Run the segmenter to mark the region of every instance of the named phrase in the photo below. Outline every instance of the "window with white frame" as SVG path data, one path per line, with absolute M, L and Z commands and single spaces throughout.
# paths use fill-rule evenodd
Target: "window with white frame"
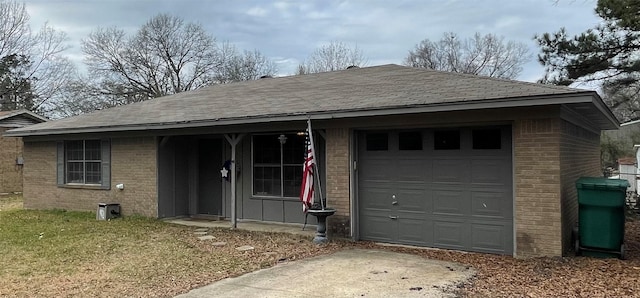
M 302 171 L 305 155 L 305 135 L 301 135 L 296 133 L 284 133 L 282 134 L 275 134 L 253 135 L 252 140 L 253 189 L 253 195 L 260 196 L 287 197 L 298 197 L 300 192 L 300 187 L 302 180 Z

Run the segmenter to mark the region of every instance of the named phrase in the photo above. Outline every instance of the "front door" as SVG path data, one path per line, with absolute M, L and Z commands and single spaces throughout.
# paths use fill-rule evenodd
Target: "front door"
M 222 156 L 222 139 L 215 139 L 200 139 L 198 143 L 198 188 L 197 213 L 208 215 L 222 215 L 222 179 L 220 171 L 223 165 Z

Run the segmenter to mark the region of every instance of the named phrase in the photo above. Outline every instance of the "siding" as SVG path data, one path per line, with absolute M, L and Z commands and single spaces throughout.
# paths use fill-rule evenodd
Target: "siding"
M 123 215 L 138 214 L 151 217 L 157 217 L 156 164 L 156 143 L 154 137 L 143 137 L 141 138 L 114 138 L 111 142 L 111 190 L 104 190 L 58 187 L 56 183 L 56 142 L 26 142 L 24 149 L 25 164 L 24 175 L 24 207 L 30 209 L 50 209 L 54 208 L 83 211 L 95 211 L 98 203 L 120 203 Z M 124 183 L 126 189 L 120 191 L 113 186 L 120 183 Z

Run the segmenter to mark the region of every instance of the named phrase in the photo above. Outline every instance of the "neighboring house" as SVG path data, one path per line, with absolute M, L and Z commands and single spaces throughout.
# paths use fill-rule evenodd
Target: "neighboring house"
M 636 154 L 634 146 L 636 143 L 640 141 L 640 120 L 636 120 L 620 124 L 619 130 L 611 130 L 602 132 L 603 150 L 603 158 L 604 166 L 616 167 L 617 160 L 621 158 L 633 156 Z
M 230 183 L 219 172 L 235 150 L 237 174 L 237 218 L 244 220 L 302 223 L 304 218 L 298 198 L 304 153 L 304 131 L 307 119 L 312 119 L 322 182 L 328 205 L 338 210 L 329 220 L 329 231 L 335 235 L 375 241 L 512 255 L 520 257 L 563 255 L 571 246 L 571 231 L 577 222 L 577 198 L 575 182 L 580 176 L 601 176 L 599 146 L 600 130 L 618 129 L 618 122 L 596 92 L 561 87 L 391 65 L 259 80 L 210 87 L 13 130 L 8 135 L 25 138 L 25 207 L 94 210 L 99 202 L 120 203 L 123 213 L 162 218 L 207 214 L 232 217 Z
M 624 179 L 628 181 L 630 185 L 626 192 L 637 192 L 637 175 L 638 177 L 637 168 L 637 161 L 635 157 L 628 157 L 626 158 L 621 158 L 617 160 L 618 166 L 618 173 L 617 177 L 611 177 L 613 178 Z
M 47 121 L 47 119 L 31 112 L 24 110 L 16 110 L 14 111 L 0 111 L 0 194 L 7 193 L 22 192 L 23 188 L 23 145 L 22 138 L 7 138 L 3 137 L 4 132 L 11 129 L 22 127 Z

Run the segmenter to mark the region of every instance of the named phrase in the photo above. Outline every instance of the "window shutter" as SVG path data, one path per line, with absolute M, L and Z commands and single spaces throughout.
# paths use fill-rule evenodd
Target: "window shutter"
M 110 161 L 111 154 L 110 145 L 110 139 L 101 139 L 101 176 L 102 174 L 101 181 L 102 181 L 101 186 L 102 189 L 110 189 L 111 183 L 111 177 L 110 168 L 111 170 Z
M 63 141 L 59 141 L 58 143 L 57 141 L 57 186 L 61 186 L 65 184 L 65 170 L 64 147 L 64 143 Z

